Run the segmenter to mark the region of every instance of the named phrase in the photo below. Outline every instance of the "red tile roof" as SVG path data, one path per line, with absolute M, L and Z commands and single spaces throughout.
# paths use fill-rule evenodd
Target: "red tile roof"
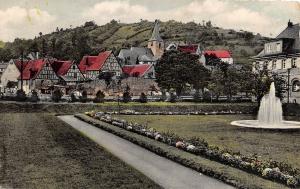
M 42 69 L 44 65 L 46 62 L 46 60 L 40 59 L 36 60 L 31 60 L 27 62 L 23 69 L 22 75 L 24 80 L 34 79 Z M 16 62 L 17 67 L 21 70 L 21 62 Z M 20 75 L 18 79 L 21 79 L 21 75 Z
M 193 44 L 189 45 L 178 45 L 178 50 L 183 52 L 192 53 L 196 53 L 198 48 L 198 44 Z
M 21 61 L 19 60 L 17 60 L 14 62 L 19 71 L 21 71 Z M 23 70 L 25 68 L 29 61 L 28 60 L 24 60 L 23 63 Z
M 208 51 L 204 51 L 204 54 L 210 55 L 214 55 L 218 58 L 231 58 L 230 52 L 226 50 L 206 50 Z
M 56 60 L 52 62 L 51 65 L 54 71 L 58 76 L 62 76 L 66 75 L 68 71 L 71 67 L 73 63 L 72 61 L 64 61 Z
M 145 64 L 141 64 L 139 65 L 126 65 L 122 67 L 124 68 L 122 68 L 124 73 L 128 74 L 130 76 L 136 76 L 140 77 L 144 76 L 146 72 L 150 69 L 152 65 Z
M 95 70 L 96 71 L 101 70 L 101 69 L 109 56 L 111 55 L 112 51 L 104 51 L 106 52 L 102 52 L 97 56 L 84 56 L 79 65 L 79 68 L 82 73 L 85 73 L 87 71 L 91 71 Z

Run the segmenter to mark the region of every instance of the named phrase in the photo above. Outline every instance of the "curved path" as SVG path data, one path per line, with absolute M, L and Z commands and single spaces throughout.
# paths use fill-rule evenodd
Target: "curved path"
M 185 188 L 188 189 L 232 189 L 233 187 L 214 179 L 201 174 L 191 169 L 185 167 L 172 161 L 157 155 L 145 149 L 126 140 L 105 131 L 79 120 L 73 116 L 59 116 L 59 118 L 67 123 L 97 143 L 128 164 L 141 172 L 163 187 L 167 189 L 171 188 L 174 189 L 176 188 L 181 189 Z

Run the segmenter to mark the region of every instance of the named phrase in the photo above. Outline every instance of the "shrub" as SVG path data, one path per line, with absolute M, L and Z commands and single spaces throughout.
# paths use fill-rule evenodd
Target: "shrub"
M 87 91 L 84 90 L 82 93 L 82 97 L 81 95 L 80 100 L 82 103 L 86 103 L 88 99 L 87 96 Z
M 130 89 L 131 88 L 127 85 L 125 90 L 123 94 L 123 102 L 126 103 L 130 102 L 131 100 Z
M 171 103 L 175 103 L 177 98 L 176 94 L 175 93 L 171 93 L 170 96 L 170 100 L 169 100 Z
M 72 94 L 71 92 L 70 98 L 71 96 L 71 102 L 77 102 L 78 100 L 73 92 Z
M 38 93 L 34 90 L 33 89 L 32 94 L 30 100 L 32 102 L 38 102 L 39 100 Z
M 146 97 L 145 93 L 142 92 L 140 96 L 139 102 L 140 101 L 142 103 L 147 103 L 147 95 Z
M 105 94 L 100 90 L 96 93 L 96 96 L 93 101 L 95 103 L 103 103 L 104 101 Z
M 211 100 L 211 95 L 209 91 L 205 91 L 203 94 L 203 101 L 206 102 L 211 102 L 212 98 Z
M 63 95 L 62 91 L 59 89 L 55 89 L 52 94 L 52 100 L 55 102 L 59 102 L 61 99 Z
M 201 100 L 201 98 L 199 90 L 196 90 L 195 95 L 194 93 L 193 100 L 196 102 L 200 102 Z
M 17 90 L 16 97 L 16 101 L 25 101 L 27 98 L 25 92 L 21 89 L 19 90 Z

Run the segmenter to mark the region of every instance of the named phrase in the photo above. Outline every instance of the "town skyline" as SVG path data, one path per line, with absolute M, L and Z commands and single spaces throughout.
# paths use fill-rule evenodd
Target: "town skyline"
M 94 21 L 99 25 L 103 25 L 113 19 L 117 20 L 123 23 L 130 23 L 137 22 L 141 19 L 152 21 L 158 19 L 162 21 L 173 20 L 184 22 L 188 22 L 192 21 L 199 23 L 210 20 L 213 25 L 227 29 L 244 30 L 260 34 L 269 37 L 275 37 L 284 28 L 285 24 L 289 19 L 295 23 L 300 22 L 300 14 L 298 13 L 300 8 L 300 3 L 295 1 L 273 1 L 269 2 L 261 1 L 222 1 L 216 0 L 212 1 L 204 0 L 206 1 L 194 0 L 184 1 L 178 0 L 174 1 L 170 4 L 169 0 L 159 3 L 159 1 L 137 1 L 133 0 L 123 1 L 102 1 L 92 0 L 87 2 L 80 0 L 71 4 L 67 1 L 47 1 L 29 0 L 17 1 L 13 0 L 9 2 L 0 1 L 0 25 L 2 29 L 0 32 L 0 40 L 7 42 L 12 41 L 16 38 L 24 38 L 28 39 L 38 36 L 39 32 L 48 33 L 55 31 L 56 27 L 63 28 L 67 28 L 79 26 L 83 24 L 87 21 Z M 290 9 L 284 9 L 287 5 Z

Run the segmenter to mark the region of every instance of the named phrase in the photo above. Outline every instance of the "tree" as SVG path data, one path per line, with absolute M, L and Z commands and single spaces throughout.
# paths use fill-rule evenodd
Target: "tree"
M 97 77 L 101 80 L 102 78 L 104 80 L 106 84 L 106 88 L 108 88 L 108 87 L 111 83 L 112 79 L 114 75 L 114 73 L 110 72 L 100 72 L 99 76 Z
M 123 94 L 123 102 L 126 103 L 130 102 L 131 100 L 130 87 L 127 85 Z
M 177 95 L 180 96 L 185 87 L 187 83 L 192 83 L 193 79 L 193 75 L 190 73 L 193 73 L 193 70 L 196 66 L 196 64 L 199 64 L 198 58 L 200 58 L 196 55 L 195 55 L 178 51 L 169 51 L 164 53 L 162 57 L 159 61 L 156 67 L 156 81 L 158 84 L 160 88 L 165 89 L 168 91 L 172 90 L 170 89 L 175 89 Z
M 57 88 L 57 89 L 54 90 L 52 94 L 52 100 L 55 102 L 59 102 L 61 99 L 63 95 L 62 91 L 61 90 Z
M 147 97 L 143 91 L 140 96 L 139 101 L 142 103 L 147 103 Z
M 81 97 L 80 95 L 80 100 L 82 103 L 86 103 L 88 101 L 87 92 L 85 89 L 82 93 Z
M 194 64 L 193 63 L 192 68 L 190 73 L 192 77 L 191 78 L 189 83 L 193 85 L 193 88 L 197 91 L 201 90 L 203 94 L 205 88 L 208 86 L 209 81 L 211 72 L 207 69 L 201 64 Z
M 95 103 L 103 103 L 104 101 L 105 94 L 100 90 L 96 93 L 96 96 L 94 100 L 92 101 Z

